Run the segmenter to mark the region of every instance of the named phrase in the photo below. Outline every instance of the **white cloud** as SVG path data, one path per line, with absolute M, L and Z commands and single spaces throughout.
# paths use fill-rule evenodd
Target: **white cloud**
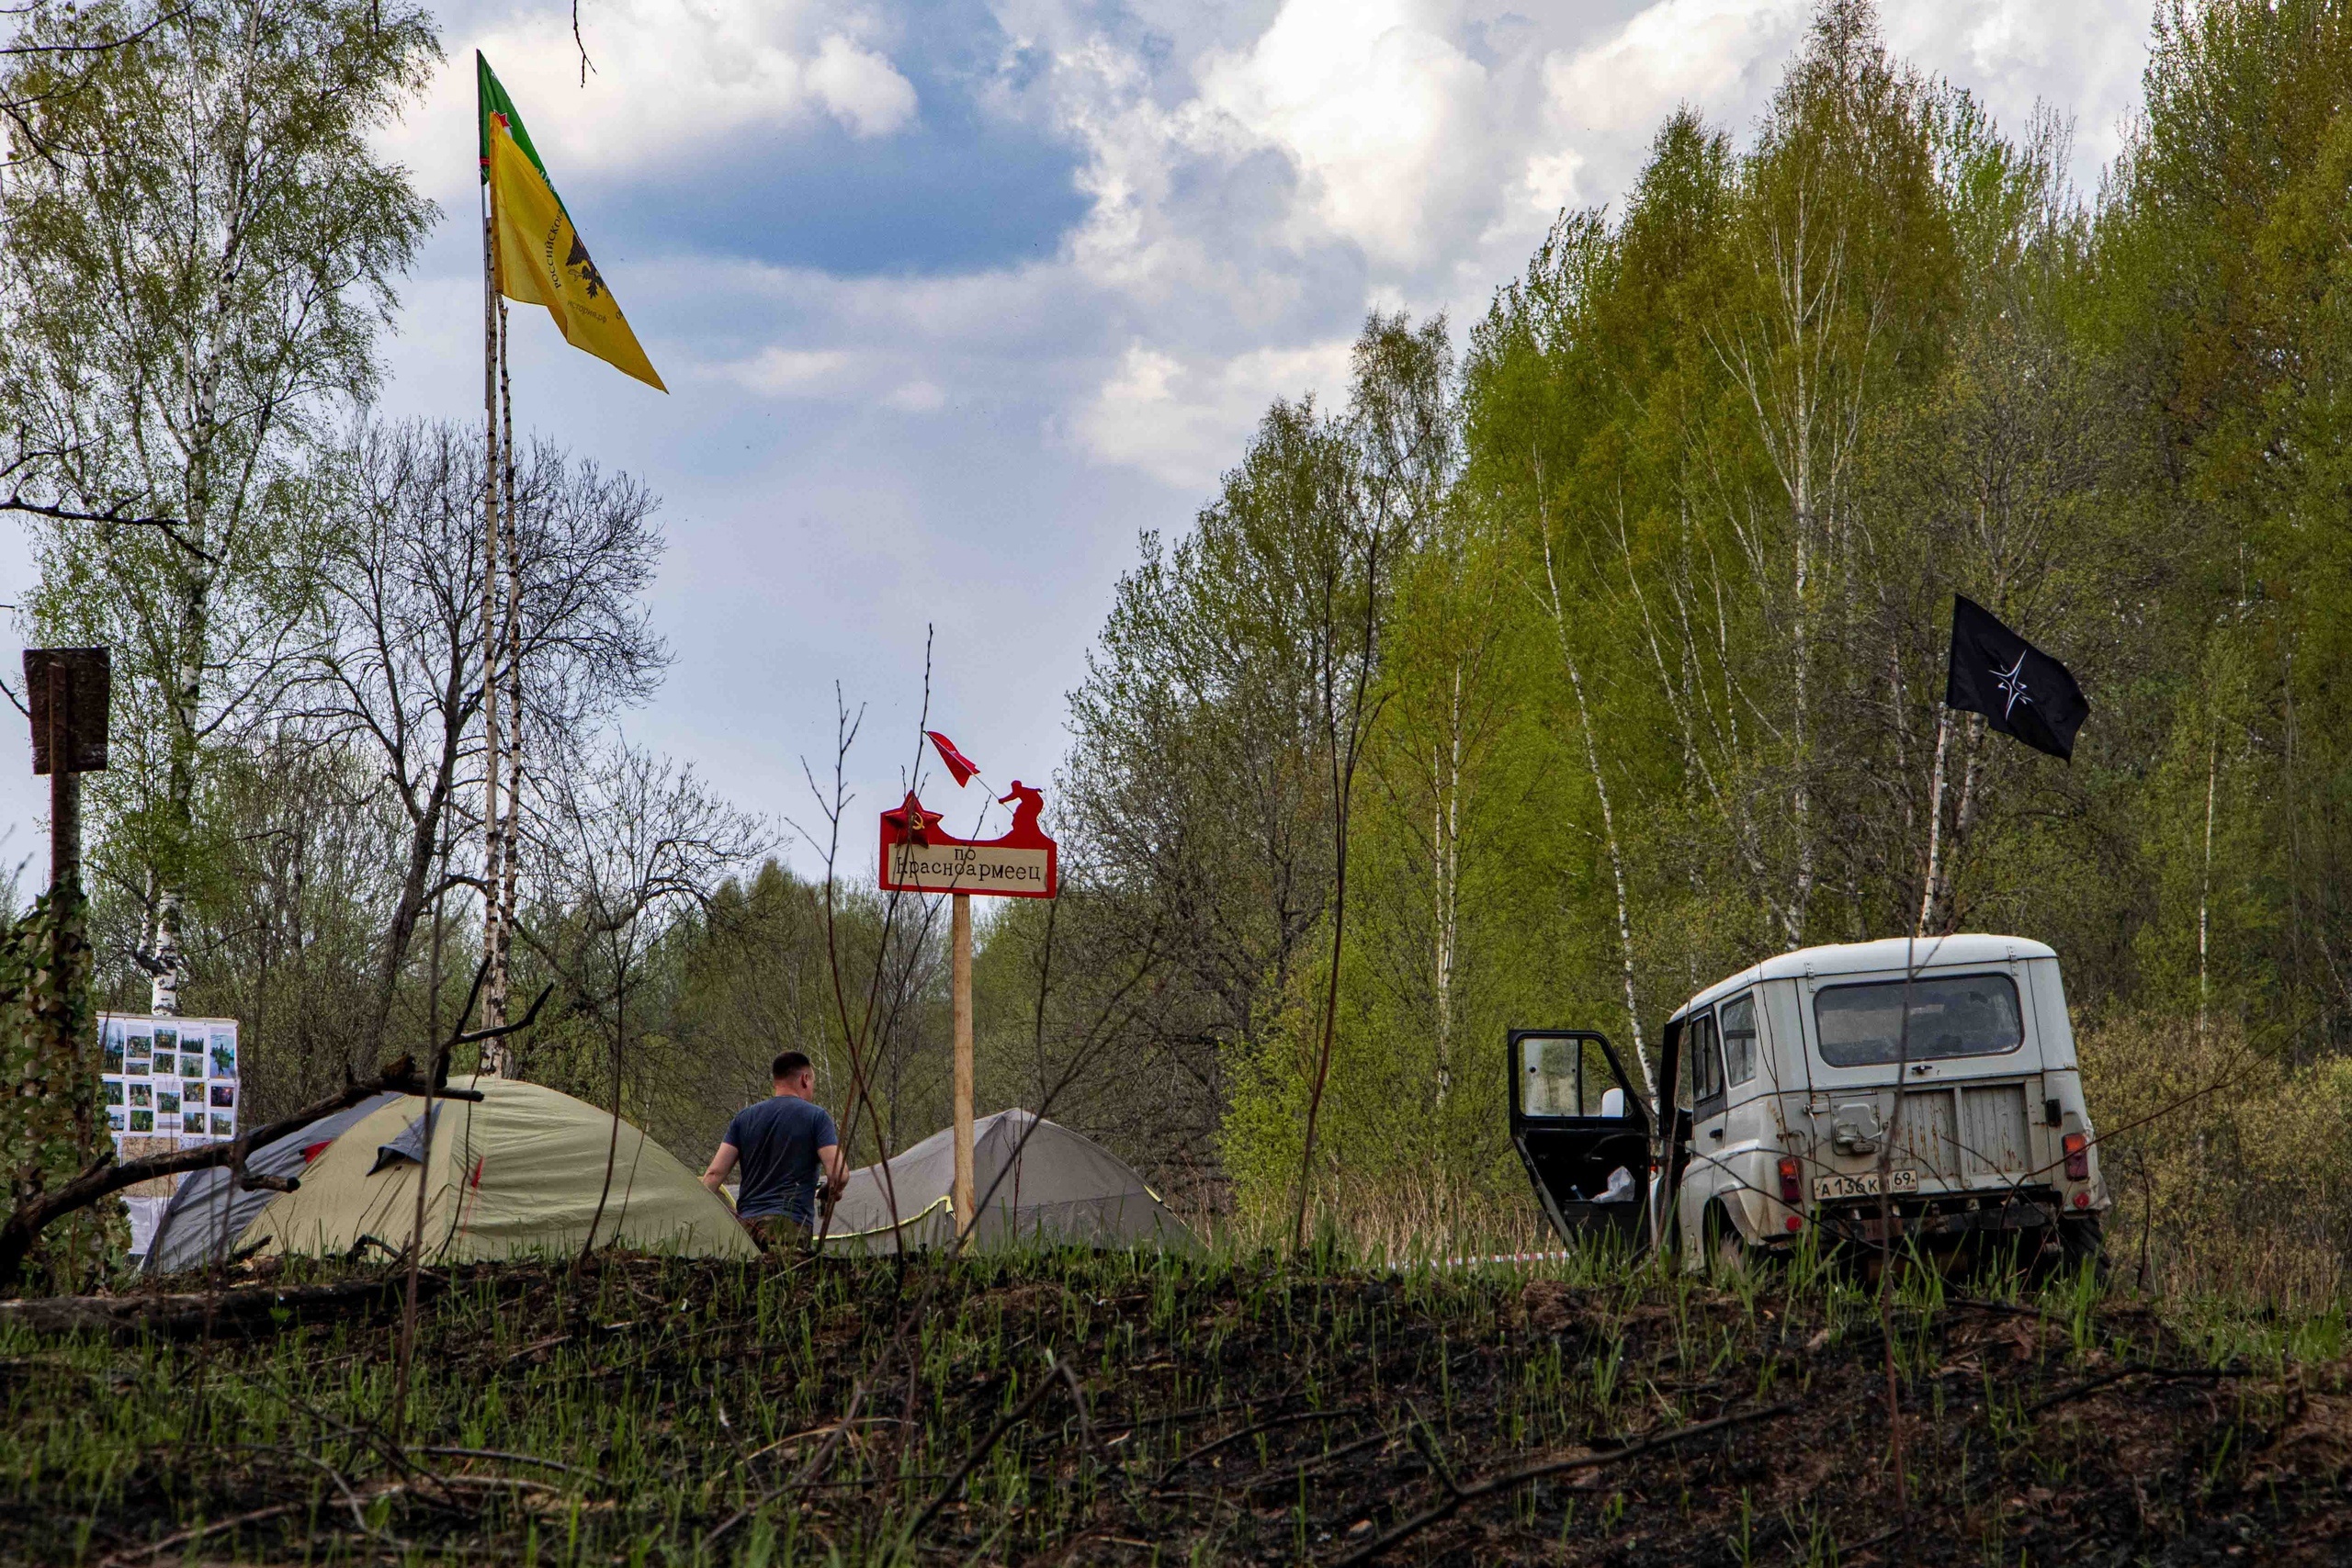
M 1812 8 L 1810 0 L 1660 0 L 1633 18 L 1614 35 L 1584 49 L 1555 52 L 1544 69 L 1554 125 L 1571 137 L 1580 132 L 1633 132 L 1643 136 L 1684 102 L 1720 116 L 1724 107 L 1755 102 L 1777 77 Z
M 833 115 L 857 137 L 867 138 L 891 134 L 914 118 L 917 101 L 914 88 L 884 56 L 856 45 L 838 33 L 827 37 L 807 72 L 808 85 Z
M 1588 161 L 1584 153 L 1571 148 L 1551 152 L 1540 152 L 1530 157 L 1520 179 L 1527 204 L 1548 220 L 1565 208 L 1585 204 L 1580 175 Z
M 1495 12 L 1477 0 L 1280 0 L 1270 15 L 1158 6 L 1130 32 L 1076 0 L 999 0 L 1021 40 L 1052 61 L 1035 99 L 1086 156 L 1077 179 L 1091 209 L 1068 243 L 1065 261 L 1125 331 L 1115 363 L 1097 363 L 1090 390 L 1057 424 L 1095 462 L 1128 465 L 1195 491 L 1232 461 L 1265 400 L 1329 372 L 1362 311 L 1375 303 L 1475 320 L 1498 279 L 1513 275 L 1560 209 L 1619 199 L 1665 118 L 1685 103 L 1744 142 L 1815 13 L 1815 0 L 1594 0 L 1527 17 Z M 2095 55 L 2101 81 L 2137 73 L 2142 24 L 2123 13 L 2139 0 L 2086 0 L 2075 7 L 2014 0 L 1956 8 L 1940 0 L 1886 0 L 1889 41 L 1922 69 L 1976 87 L 2007 128 L 2019 129 L 2034 91 L 2062 101 Z
M 1325 311 L 1369 269 L 1391 277 L 1416 277 L 1450 265 L 1465 237 L 1475 242 L 1511 195 L 1489 176 L 1521 106 L 1541 96 L 1531 53 L 1518 42 L 1490 66 L 1473 57 L 1451 0 L 1285 0 L 1267 25 L 1235 33 L 1232 14 L 1205 8 L 1158 7 L 1145 34 L 1123 34 L 1094 11 L 1065 0 L 1007 0 L 1019 16 L 1019 44 L 1051 62 L 1026 104 L 1083 151 L 1077 182 L 1091 209 L 1069 241 L 1069 254 L 1087 281 L 1185 318 L 1221 314 L 1237 335 L 1298 337 L 1299 313 Z M 1306 273 L 1354 273 L 1306 283 Z
M 1969 89 L 2010 134 L 2019 134 L 2038 100 L 2075 123 L 2075 179 L 2093 188 L 2098 169 L 2120 151 L 2126 120 L 2139 104 L 2149 10 L 2144 0 L 1983 0 L 1963 8 L 1940 0 L 1887 0 L 1883 21 L 1890 47 L 1920 66 Z
M 1417 16 L 1409 0 L 1289 0 L 1270 28 L 1245 51 L 1212 54 L 1201 69 L 1201 107 L 1228 119 L 1249 141 L 1280 149 L 1304 175 L 1306 205 L 1296 239 L 1306 242 L 1336 235 L 1362 245 L 1378 262 L 1408 266 L 1428 260 L 1455 238 L 1442 220 L 1464 205 L 1488 199 L 1475 181 L 1492 147 L 1490 78 L 1441 28 Z
M 1265 349 L 1191 364 L 1139 343 L 1129 345 L 1115 369 L 1077 416 L 1075 426 L 1081 446 L 1098 461 L 1136 466 L 1179 489 L 1202 492 L 1237 461 L 1248 433 L 1274 398 L 1315 394 L 1325 402 L 1344 392 L 1350 342 L 1340 339 L 1298 348 Z
M 1582 147 L 1586 166 L 1577 182 L 1578 201 L 1611 199 L 1630 181 L 1657 126 L 1680 105 L 1690 105 L 1740 142 L 1761 115 L 1792 52 L 1801 46 L 1815 8 L 1813 0 L 1657 0 L 1609 37 L 1554 51 L 1544 66 L 1552 139 Z M 1970 90 L 2010 135 L 2022 134 L 2037 101 L 2048 102 L 2077 120 L 2076 177 L 2087 184 L 2120 146 L 2122 120 L 2136 102 L 2146 33 L 2145 0 L 1981 0 L 1961 6 L 1945 0 L 1883 0 L 1882 28 L 1891 51 L 1907 64 Z M 1529 165 L 1533 185 L 1541 155 Z
M 512 96 L 558 185 L 598 174 L 676 166 L 704 152 L 735 157 L 744 133 L 832 118 L 859 139 L 891 135 L 913 123 L 919 107 L 916 91 L 888 57 L 879 30 L 842 0 L 598 0 L 580 16 L 591 67 L 583 81 L 570 7 L 537 5 L 510 12 L 473 39 Z M 470 49 L 454 49 L 423 104 L 382 139 L 387 147 L 420 171 L 430 188 L 446 193 L 474 175 L 474 68 Z
M 904 412 L 928 412 L 936 411 L 944 405 L 945 396 L 941 389 L 928 380 L 918 379 L 905 383 L 894 389 L 882 400 L 886 406 Z
M 733 382 L 752 392 L 767 397 L 796 397 L 820 396 L 831 391 L 840 373 L 850 366 L 852 356 L 840 350 L 799 350 L 770 345 L 750 358 L 711 367 L 707 373 Z

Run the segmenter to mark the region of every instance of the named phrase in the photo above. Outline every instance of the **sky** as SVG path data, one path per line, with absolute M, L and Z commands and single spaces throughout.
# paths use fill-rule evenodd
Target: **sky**
M 380 408 L 388 415 L 480 421 L 481 286 L 473 115 L 475 49 L 504 82 L 600 269 L 671 390 L 662 396 L 566 346 L 543 310 L 516 306 L 512 338 L 516 424 L 639 478 L 662 496 L 669 546 L 650 610 L 675 659 L 659 698 L 622 720 L 630 740 L 692 762 L 718 792 L 772 823 L 777 850 L 804 872 L 822 864 L 804 761 L 831 774 L 837 694 L 865 719 L 854 754 L 845 874 L 872 874 L 875 811 L 896 803 L 911 762 L 930 642 L 930 716 L 997 784 L 1047 784 L 1069 745 L 1065 706 L 1141 533 L 1185 530 L 1271 399 L 1343 392 L 1349 344 L 1371 309 L 1447 313 L 1458 341 L 1563 209 L 1618 201 L 1659 122 L 1684 102 L 1745 142 L 1811 15 L 1811 0 L 578 0 L 585 82 L 569 6 L 469 0 L 438 10 L 447 62 L 423 102 L 379 141 L 445 214 L 403 290 Z M 1883 0 L 1887 40 L 1912 65 L 1969 89 L 2011 130 L 2045 102 L 2074 121 L 2076 179 L 2092 191 L 2135 106 L 2153 0 Z M 13 728 L 0 814 L 20 824 L 0 852 L 39 843 L 46 806 Z M 984 791 L 954 789 L 932 768 L 925 800 L 970 831 Z

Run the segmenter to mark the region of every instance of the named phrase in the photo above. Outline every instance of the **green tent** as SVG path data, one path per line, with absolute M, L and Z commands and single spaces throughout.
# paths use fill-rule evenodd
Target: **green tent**
M 758 1249 L 724 1200 L 709 1192 L 686 1167 L 625 1121 L 616 1128 L 610 1113 L 541 1085 L 480 1077 L 456 1086 L 481 1092 L 481 1101 L 435 1100 L 428 1139 L 422 1098 L 400 1096 L 344 1130 L 301 1170 L 298 1190 L 277 1197 L 243 1227 L 233 1245 L 237 1252 L 346 1255 L 365 1249 L 401 1253 L 414 1232 L 418 1180 L 425 1181 L 424 1262 L 472 1261 L 580 1251 L 594 1222 L 596 1245 L 698 1257 L 753 1257 Z

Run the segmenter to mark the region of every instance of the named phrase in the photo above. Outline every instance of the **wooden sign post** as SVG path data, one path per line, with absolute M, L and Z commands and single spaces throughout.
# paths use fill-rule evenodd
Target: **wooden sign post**
M 974 1164 L 974 1039 L 970 898 L 975 895 L 1051 898 L 1057 893 L 1057 845 L 1042 832 L 1042 794 L 1016 780 L 999 803 L 1014 806 L 1013 823 L 1004 835 L 990 840 L 962 840 L 943 831 L 940 814 L 927 810 L 911 790 L 899 808 L 881 813 L 880 878 L 884 890 L 949 894 L 953 1036 L 954 1170 L 951 1197 L 959 1236 L 967 1234 L 978 1216 Z
M 26 649 L 23 658 L 28 708 L 31 721 L 35 774 L 51 778 L 51 895 L 78 875 L 79 849 L 78 773 L 107 770 L 110 694 L 110 656 L 107 648 Z

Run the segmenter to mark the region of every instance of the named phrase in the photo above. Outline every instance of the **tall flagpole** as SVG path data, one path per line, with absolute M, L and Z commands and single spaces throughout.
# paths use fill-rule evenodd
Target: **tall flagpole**
M 500 648 L 497 587 L 502 551 L 498 377 L 500 352 L 499 293 L 495 270 L 493 194 L 485 170 L 482 202 L 484 246 L 485 323 L 485 424 L 483 598 L 482 602 L 484 742 L 484 809 L 483 942 L 485 961 L 495 968 L 502 942 L 500 914 L 503 853 L 499 781 L 502 759 L 498 671 Z M 481 1028 L 503 1026 L 503 994 L 484 986 Z M 492 1076 L 503 1075 L 506 1062 L 503 1039 L 485 1042 L 481 1068 Z
M 505 592 L 503 659 L 506 693 L 504 716 L 507 768 L 501 834 L 502 856 L 498 938 L 486 984 L 498 1024 L 506 1022 L 510 1010 L 512 939 L 515 922 L 520 849 L 518 816 L 524 740 L 521 678 L 519 517 L 515 503 L 507 301 L 502 297 L 498 303 L 498 369 L 501 408 L 501 446 Z

